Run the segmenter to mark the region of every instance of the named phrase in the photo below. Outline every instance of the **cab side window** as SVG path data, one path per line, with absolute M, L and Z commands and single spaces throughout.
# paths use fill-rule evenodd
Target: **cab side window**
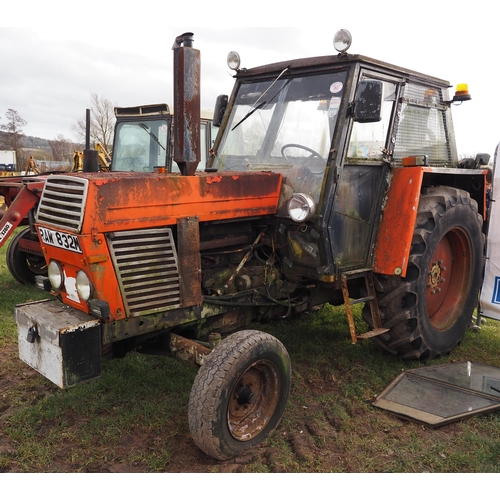
M 427 84 L 409 83 L 405 87 L 402 102 L 400 118 L 397 132 L 394 153 L 394 158 L 397 164 L 406 156 L 426 155 L 431 163 L 445 166 L 454 165 L 457 161 L 455 150 L 450 139 L 453 135 L 449 106 L 446 104 L 448 100 L 448 90 L 434 87 Z
M 383 81 L 383 88 L 382 119 L 378 122 L 365 123 L 355 122 L 353 126 L 347 153 L 348 163 L 355 163 L 360 160 L 381 160 L 383 157 L 383 150 L 386 146 L 387 142 L 387 136 L 389 129 L 392 115 L 396 100 L 396 84 Z

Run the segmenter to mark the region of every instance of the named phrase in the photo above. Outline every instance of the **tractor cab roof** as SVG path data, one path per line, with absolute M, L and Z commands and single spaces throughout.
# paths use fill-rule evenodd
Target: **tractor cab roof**
M 441 87 L 451 87 L 449 81 L 437 78 L 426 74 L 411 70 L 365 56 L 361 55 L 341 54 L 343 55 L 333 55 L 304 58 L 285 61 L 260 66 L 249 69 L 244 68 L 237 70 L 235 77 L 239 79 L 257 77 L 261 75 L 278 75 L 287 67 L 287 73 L 301 73 L 309 70 L 318 71 L 347 66 L 358 65 L 365 67 L 370 67 L 387 74 L 409 79 L 429 82 Z

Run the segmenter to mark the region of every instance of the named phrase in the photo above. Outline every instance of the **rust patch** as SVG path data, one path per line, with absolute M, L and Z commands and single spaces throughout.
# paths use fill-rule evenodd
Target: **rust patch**
M 200 222 L 250 216 L 255 216 L 276 213 L 282 180 L 281 174 L 266 172 L 255 172 L 243 173 L 236 176 L 232 173 L 202 174 L 187 176 L 164 174 L 149 174 L 125 172 L 106 177 L 86 176 L 89 180 L 87 201 L 82 231 L 85 235 L 96 227 L 100 233 L 148 227 L 176 224 L 178 219 L 197 216 Z
M 186 307 L 201 304 L 203 299 L 201 291 L 201 267 L 200 244 L 199 226 L 197 217 L 189 217 L 177 220 L 178 240 L 178 255 L 180 282 L 180 307 Z
M 170 349 L 173 355 L 178 359 L 192 366 L 200 366 L 204 363 L 204 358 L 209 355 L 211 351 L 209 348 L 205 347 L 198 343 L 175 334 L 170 334 Z
M 206 182 L 208 183 L 206 184 L 218 183 L 222 181 L 222 176 L 211 176 L 213 177 L 208 177 Z
M 201 158 L 200 135 L 200 77 L 201 65 L 200 52 L 191 46 L 192 37 L 183 35 L 176 38 L 176 44 L 174 48 L 174 110 L 174 160 L 178 165 L 183 176 L 193 176 Z

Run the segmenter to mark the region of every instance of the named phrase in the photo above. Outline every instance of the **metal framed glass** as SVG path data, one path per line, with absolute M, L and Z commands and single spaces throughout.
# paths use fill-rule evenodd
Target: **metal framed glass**
M 404 418 L 421 422 L 431 426 L 439 426 L 482 413 L 494 411 L 500 409 L 500 368 L 468 362 L 455 363 L 421 368 L 407 371 L 398 376 L 373 402 L 374 406 L 393 412 Z

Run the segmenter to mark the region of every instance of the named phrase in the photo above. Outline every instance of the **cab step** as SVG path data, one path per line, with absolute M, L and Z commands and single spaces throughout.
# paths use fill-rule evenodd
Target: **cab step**
M 373 269 L 360 269 L 362 270 L 349 271 L 342 274 L 341 278 L 342 290 L 352 343 L 356 344 L 358 339 L 366 339 L 375 337 L 388 331 L 390 329 L 383 328 L 373 280 Z M 374 329 L 362 334 L 357 334 L 351 306 L 360 303 L 368 303 L 370 308 Z M 356 299 L 351 299 L 349 295 L 348 280 L 362 276 L 365 282 L 367 295 Z

